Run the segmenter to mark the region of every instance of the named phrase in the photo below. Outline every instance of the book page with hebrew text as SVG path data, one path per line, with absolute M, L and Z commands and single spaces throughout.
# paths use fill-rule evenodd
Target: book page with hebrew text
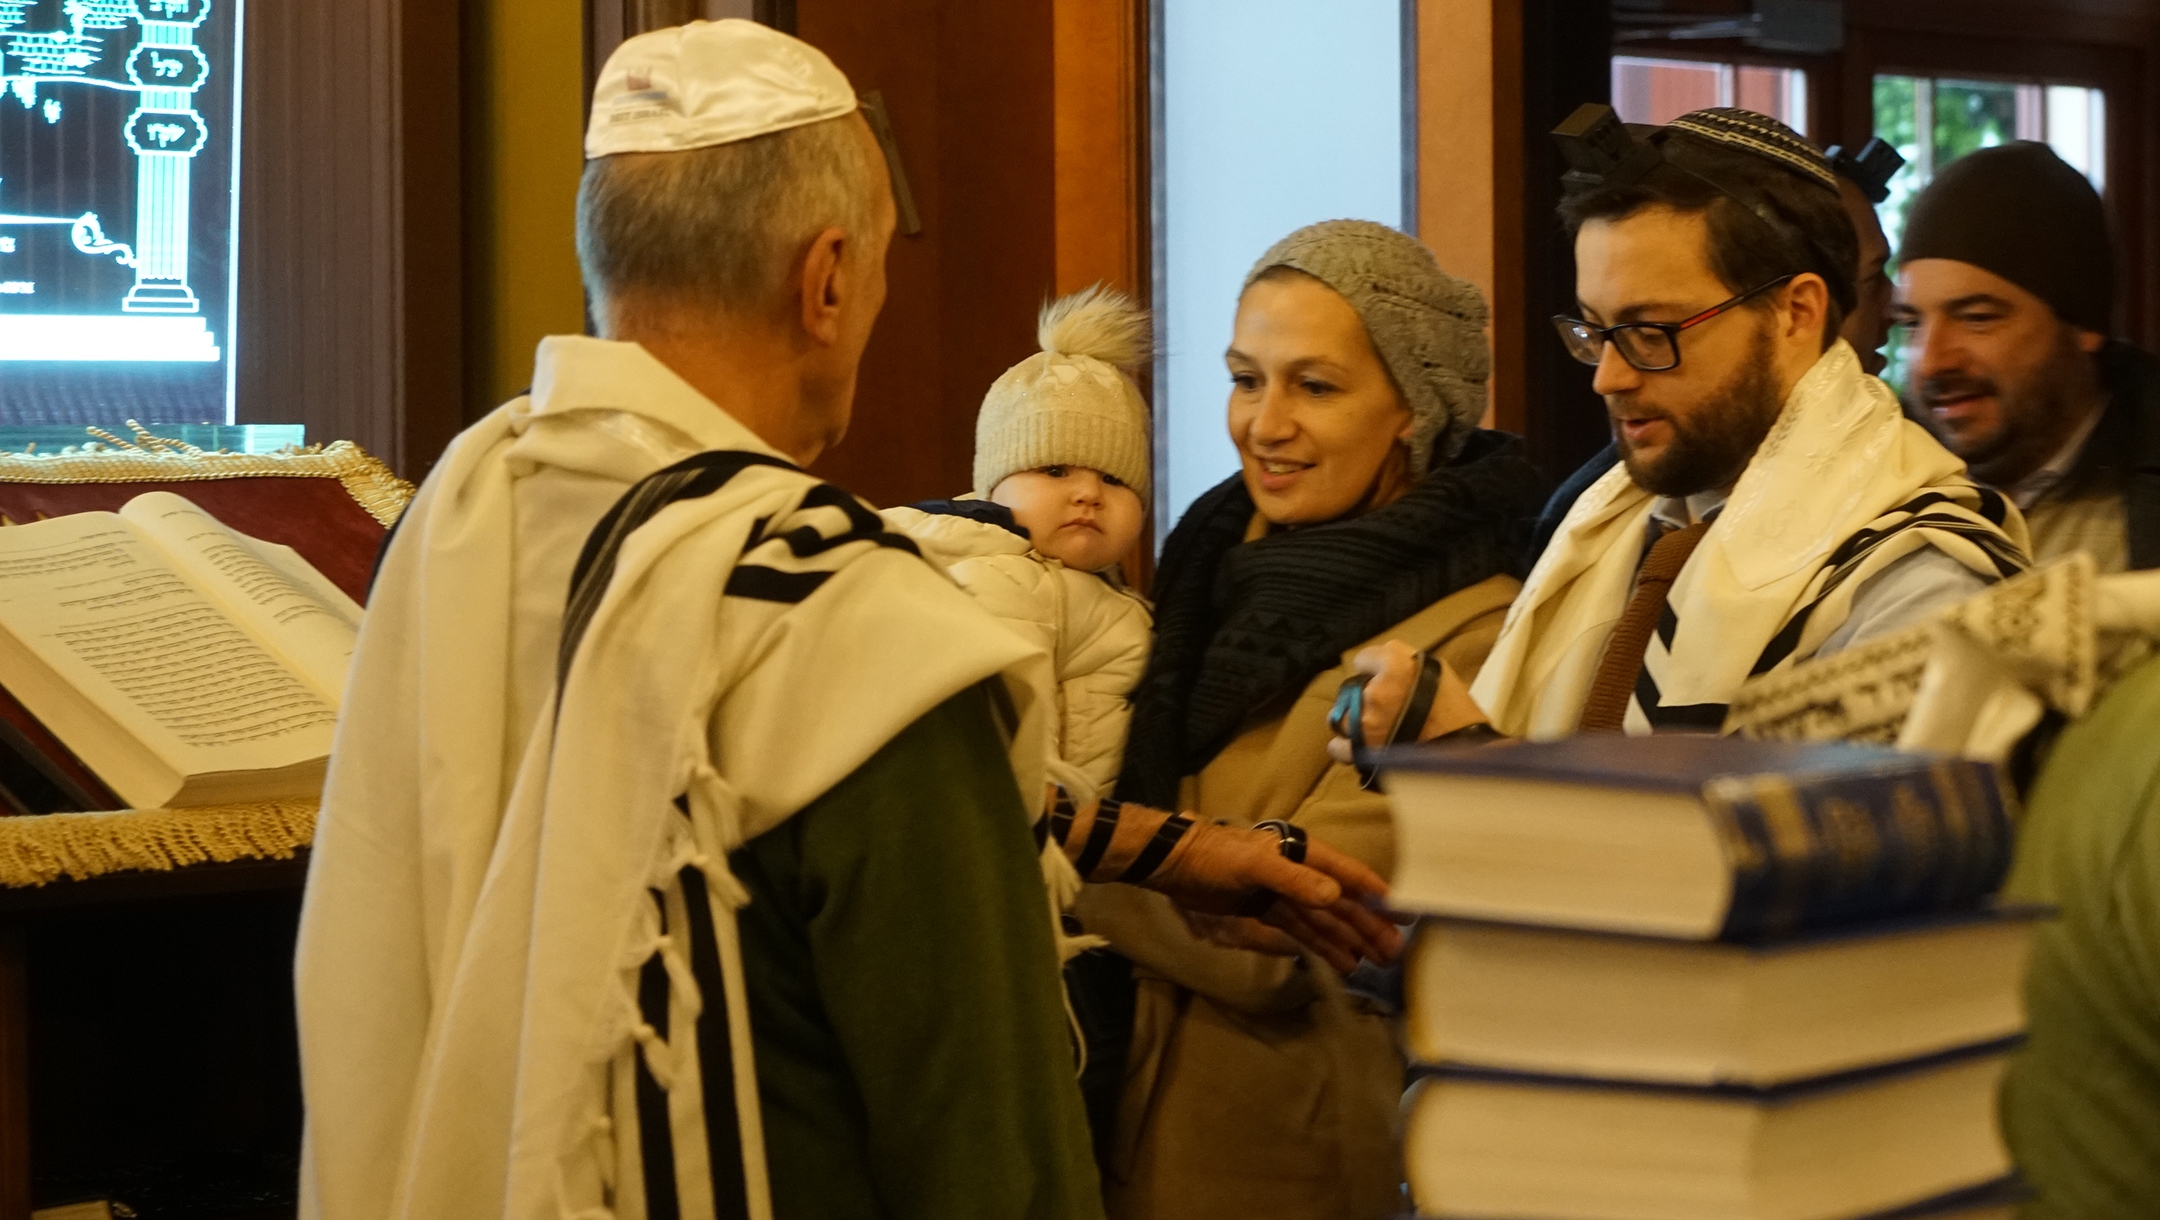
M 327 754 L 336 717 L 335 702 L 173 564 L 142 532 L 116 513 L 83 513 L 0 530 L 1 681 L 125 798 L 138 805 L 170 794 L 142 794 L 152 772 L 139 756 L 145 749 L 179 775 L 286 767 Z
M 182 496 L 163 491 L 134 496 L 119 514 L 136 525 L 194 581 L 245 626 L 286 657 L 334 707 L 340 703 L 361 616 L 361 607 L 290 548 L 256 539 L 233 530 Z

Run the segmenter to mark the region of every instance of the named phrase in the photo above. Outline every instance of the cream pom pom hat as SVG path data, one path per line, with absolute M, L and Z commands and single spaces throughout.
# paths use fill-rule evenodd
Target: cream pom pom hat
M 1149 315 L 1123 294 L 1097 285 L 1047 304 L 1039 316 L 1038 341 L 1042 350 L 1010 368 L 989 389 L 977 420 L 973 492 L 986 499 L 999 482 L 1011 474 L 1052 465 L 1091 467 L 1125 482 L 1148 504 L 1151 480 L 1149 410 L 1129 372 L 1148 357 Z

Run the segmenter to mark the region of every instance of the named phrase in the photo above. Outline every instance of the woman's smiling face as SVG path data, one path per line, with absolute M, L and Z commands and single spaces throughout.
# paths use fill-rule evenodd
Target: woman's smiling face
M 1226 362 L 1233 383 L 1228 405 L 1228 431 L 1240 454 L 1243 481 L 1263 516 L 1275 525 L 1303 525 L 1333 520 L 1377 506 L 1400 495 L 1409 486 L 1407 442 L 1414 420 L 1380 359 L 1357 312 L 1339 293 L 1302 272 L 1276 272 L 1252 284 L 1240 301 Z

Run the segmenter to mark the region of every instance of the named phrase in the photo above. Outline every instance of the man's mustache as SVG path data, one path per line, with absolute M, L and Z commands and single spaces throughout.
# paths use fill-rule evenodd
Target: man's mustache
M 1951 372 L 1932 376 L 1923 380 L 1920 387 L 1920 396 L 1924 404 L 1933 405 L 1944 400 L 1969 397 L 1997 397 L 1997 387 L 1991 379 L 1968 374 Z
M 1624 420 L 1659 420 L 1670 421 L 1674 418 L 1668 410 L 1639 407 L 1629 400 L 1615 396 L 1607 396 L 1605 403 L 1609 419 L 1612 423 L 1617 424 Z

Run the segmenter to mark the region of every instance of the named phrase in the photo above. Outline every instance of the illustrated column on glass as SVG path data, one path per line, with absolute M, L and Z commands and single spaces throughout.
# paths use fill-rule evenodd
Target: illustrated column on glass
M 0 423 L 36 424 L 137 418 L 146 423 L 226 423 L 231 417 L 235 188 L 240 0 L 0 0 Z

